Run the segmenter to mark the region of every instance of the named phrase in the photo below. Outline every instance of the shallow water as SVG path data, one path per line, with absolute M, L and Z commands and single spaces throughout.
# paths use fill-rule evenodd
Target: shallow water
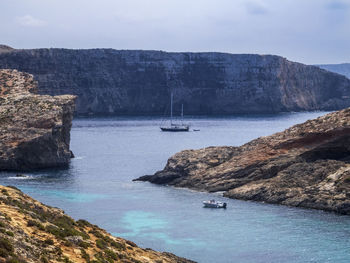
M 15 173 L 0 173 L 0 184 L 15 186 L 46 204 L 62 208 L 75 219 L 84 218 L 116 235 L 132 240 L 141 246 L 166 251 L 201 262 L 349 262 L 350 246 L 350 217 L 318 211 L 293 208 L 282 206 L 226 199 L 219 195 L 154 185 L 143 182 L 132 182 L 131 180 L 145 174 L 151 174 L 164 167 L 168 157 L 183 149 L 194 149 L 214 145 L 240 145 L 259 136 L 264 136 L 323 114 L 324 113 L 297 113 L 268 116 L 209 118 L 191 118 L 187 119 L 198 132 L 178 133 L 163 133 L 158 130 L 160 118 L 111 118 L 79 119 L 74 120 L 71 136 L 71 147 L 75 155 L 68 170 L 56 170 L 27 173 L 25 178 L 15 177 Z M 228 203 L 228 210 L 202 209 L 201 201 L 215 197 Z

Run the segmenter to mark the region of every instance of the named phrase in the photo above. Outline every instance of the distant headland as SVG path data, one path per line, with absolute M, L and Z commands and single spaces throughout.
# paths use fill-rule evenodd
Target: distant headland
M 283 57 L 271 55 L 208 53 L 193 53 L 185 52 L 177 53 L 158 51 L 100 49 L 15 49 L 2 45 L 0 49 L 0 68 L 15 69 L 33 74 L 38 83 L 39 94 L 57 95 L 68 94 L 77 95 L 76 114 L 87 115 L 109 114 L 114 115 L 163 115 L 169 105 L 170 93 L 174 93 L 174 108 L 180 108 L 180 104 L 184 104 L 186 115 L 208 115 L 274 113 L 295 111 L 336 110 L 350 107 L 350 80 L 343 76 L 317 67 L 289 61 Z

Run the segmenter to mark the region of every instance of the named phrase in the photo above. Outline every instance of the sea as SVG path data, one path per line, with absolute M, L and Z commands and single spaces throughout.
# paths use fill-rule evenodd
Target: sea
M 155 185 L 147 182 L 133 182 L 132 180 L 140 176 L 152 174 L 164 167 L 169 157 L 182 150 L 224 145 L 239 146 L 255 138 L 272 134 L 294 125 L 324 114 L 324 112 L 306 112 L 269 115 L 210 117 L 188 117 L 184 120 L 190 124 L 192 129 L 200 130 L 180 133 L 160 132 L 161 117 L 130 117 L 78 118 L 74 119 L 71 134 L 71 148 L 75 156 L 68 169 L 61 170 L 55 169 L 24 173 L 24 177 L 16 177 L 16 172 L 0 172 L 0 184 L 16 186 L 26 193 L 48 205 L 61 208 L 75 219 L 85 219 L 105 229 L 112 234 L 131 240 L 141 247 L 168 252 L 200 262 L 237 262 L 241 263 L 278 262 L 318 262 L 350 262 L 350 217 L 321 211 L 224 198 L 221 193 L 208 193 L 172 187 Z M 216 199 L 227 203 L 227 209 L 207 209 L 202 207 L 202 200 Z

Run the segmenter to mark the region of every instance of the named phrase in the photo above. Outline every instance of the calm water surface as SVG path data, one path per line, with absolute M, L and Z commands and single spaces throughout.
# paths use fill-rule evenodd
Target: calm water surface
M 151 174 L 164 167 L 169 156 L 183 149 L 194 149 L 214 145 L 240 145 L 256 137 L 268 135 L 297 123 L 322 115 L 324 113 L 295 113 L 269 116 L 210 118 L 188 118 L 194 128 L 200 132 L 176 133 L 163 133 L 159 131 L 160 118 L 110 118 L 78 119 L 74 120 L 71 136 L 71 147 L 75 155 L 68 170 L 44 171 L 28 173 L 26 178 L 16 178 L 14 173 L 0 173 L 0 184 L 17 186 L 25 192 L 47 204 L 62 208 L 75 219 L 84 218 L 116 235 L 132 240 L 141 246 L 166 251 L 201 262 L 350 262 L 350 217 L 317 211 L 292 208 L 281 206 L 226 199 L 217 194 L 211 194 L 130 181 L 145 174 Z M 228 202 L 228 209 L 223 210 L 202 209 L 201 201 L 210 198 L 215 198 Z

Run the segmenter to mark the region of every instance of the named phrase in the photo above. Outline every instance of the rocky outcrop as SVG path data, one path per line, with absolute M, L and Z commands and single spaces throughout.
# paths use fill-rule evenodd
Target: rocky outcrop
M 248 113 L 273 113 L 289 111 L 331 110 L 350 107 L 350 80 L 342 76 L 315 67 L 292 62 L 279 56 L 265 55 L 210 53 L 173 53 L 158 51 L 96 49 L 84 50 L 52 49 L 8 50 L 0 53 L 0 68 L 13 68 L 33 74 L 39 83 L 39 93 L 52 95 L 71 94 L 77 95 L 77 114 L 116 114 L 120 115 L 137 114 L 147 115 L 154 114 L 163 115 L 169 106 L 170 92 L 174 92 L 174 110 L 179 112 L 183 103 L 186 114 L 225 114 Z
M 343 75 L 350 79 L 350 63 L 344 63 L 340 64 L 330 64 L 318 65 L 319 67 L 329 71 Z
M 14 50 L 14 49 L 6 45 L 1 45 L 0 43 L 0 53 L 3 52 L 9 52 Z
M 213 147 L 197 150 L 186 150 L 176 154 L 169 159 L 164 169 L 152 175 L 140 177 L 138 180 L 189 188 L 213 192 L 224 191 L 224 196 L 239 199 L 261 201 L 301 207 L 321 209 L 350 215 L 350 108 L 344 110 L 328 114 L 313 120 L 292 127 L 282 132 L 259 138 L 239 147 Z
M 154 262 L 173 263 L 189 263 L 194 262 L 166 252 L 161 253 L 148 249 L 144 249 L 140 248 L 133 242 L 112 236 L 104 230 L 84 220 L 75 221 L 64 213 L 61 209 L 49 207 L 31 198 L 15 188 L 0 186 L 0 262 L 18 262 L 22 263 L 41 262 L 74 262 L 78 263 L 89 262 L 101 263 L 110 262 L 129 262 L 150 263 Z
M 54 167 L 63 167 L 68 165 L 72 154 L 69 148 L 70 140 L 70 130 L 73 116 L 75 96 L 69 95 L 56 96 L 42 95 L 37 95 L 37 84 L 33 79 L 32 75 L 14 70 L 0 70 L 0 170 L 25 170 Z

